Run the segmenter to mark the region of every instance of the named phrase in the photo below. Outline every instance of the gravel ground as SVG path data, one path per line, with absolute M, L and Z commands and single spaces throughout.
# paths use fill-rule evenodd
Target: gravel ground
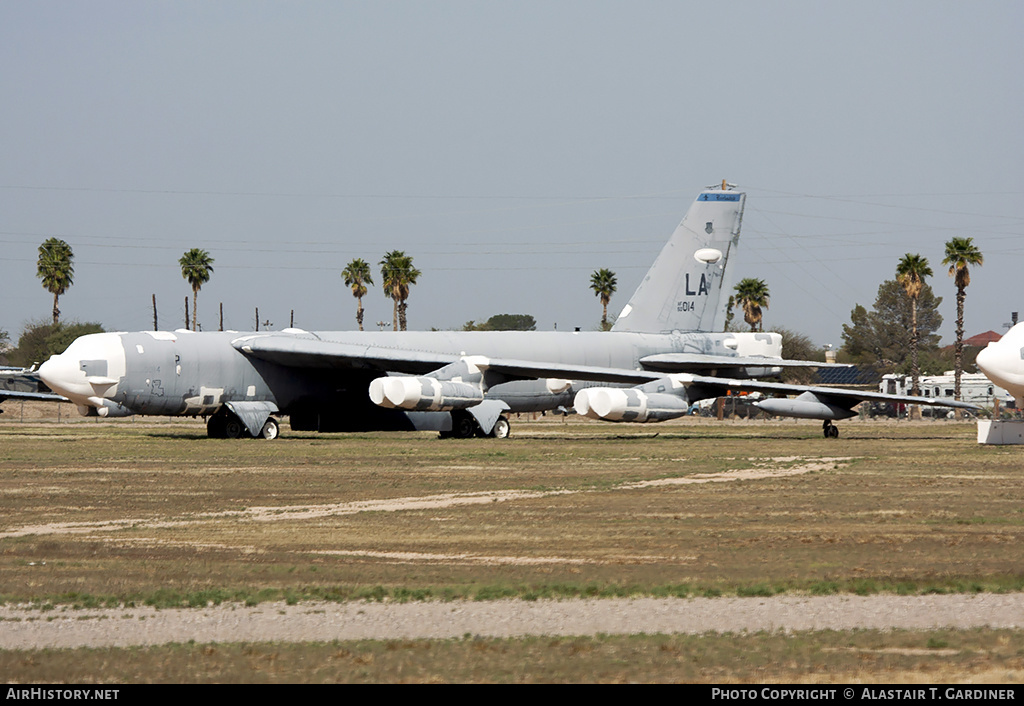
M 149 645 L 173 642 L 280 641 L 295 642 L 368 639 L 453 638 L 468 634 L 490 637 L 651 633 L 683 633 L 874 628 L 878 629 L 990 628 L 1019 628 L 1024 626 L 1024 597 L 1023 593 L 926 596 L 779 596 L 768 598 L 614 599 L 543 601 L 368 603 L 267 603 L 252 607 L 224 605 L 202 609 L 171 609 L 133 608 L 100 610 L 61 608 L 45 611 L 15 606 L 0 606 L 0 649 L 17 649 Z

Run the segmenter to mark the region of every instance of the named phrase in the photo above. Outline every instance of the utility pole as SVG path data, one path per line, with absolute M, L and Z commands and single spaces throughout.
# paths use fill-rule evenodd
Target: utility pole
M 259 318 L 258 307 L 255 307 L 255 322 L 256 320 L 255 331 L 258 332 L 259 330 Z
M 290 320 L 290 324 L 289 326 L 290 328 L 294 328 L 294 309 L 292 309 L 291 312 Z
M 221 301 L 219 308 L 219 330 L 222 331 L 224 330 L 223 323 L 223 304 Z
M 153 321 L 154 331 L 158 331 L 157 307 L 155 294 L 154 292 L 152 296 L 153 316 Z

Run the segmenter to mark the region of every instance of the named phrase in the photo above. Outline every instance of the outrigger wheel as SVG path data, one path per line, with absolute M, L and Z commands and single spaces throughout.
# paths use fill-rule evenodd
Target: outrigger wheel
M 838 438 L 839 434 L 838 428 L 833 424 L 831 420 L 825 420 L 823 423 L 823 433 L 825 438 Z

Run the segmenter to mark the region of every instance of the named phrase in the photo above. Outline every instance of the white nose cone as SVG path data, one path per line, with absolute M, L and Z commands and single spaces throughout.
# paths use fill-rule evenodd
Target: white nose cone
M 988 378 L 1011 393 L 1019 401 L 1024 400 L 1024 324 L 1017 324 L 997 342 L 991 343 L 977 355 L 976 364 Z
M 1024 360 L 1018 352 L 1000 344 L 995 343 L 982 350 L 977 356 L 976 363 L 981 371 L 992 381 L 998 385 L 1017 395 L 1021 389 L 1024 389 Z
M 92 389 L 85 380 L 86 376 L 79 366 L 78 361 L 66 354 L 54 355 L 41 365 L 38 372 L 41 379 L 53 390 L 75 400 L 92 395 Z
M 53 356 L 39 367 L 40 378 L 53 390 L 81 405 L 96 406 L 89 398 L 102 398 L 114 395 L 119 379 L 125 375 L 125 354 L 120 335 L 103 333 L 83 336 L 75 340 L 63 354 Z
M 979 352 L 976 358 L 976 363 L 979 369 L 988 377 L 993 380 L 992 375 L 995 370 L 997 355 L 994 349 L 994 344 L 990 343 L 986 348 Z

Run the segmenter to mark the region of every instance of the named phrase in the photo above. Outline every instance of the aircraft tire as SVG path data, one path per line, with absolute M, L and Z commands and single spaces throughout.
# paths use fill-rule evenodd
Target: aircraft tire
M 469 413 L 457 414 L 452 414 L 452 428 L 451 435 L 456 438 L 466 439 L 475 437 L 479 427 L 474 418 Z
M 274 418 L 268 418 L 263 427 L 260 434 L 260 437 L 267 440 L 272 440 L 278 438 L 280 431 L 279 424 Z
M 832 425 L 829 430 L 829 438 L 839 438 L 839 431 L 838 426 Z
M 244 424 L 235 415 L 231 415 L 225 420 L 224 424 L 225 438 L 234 439 L 241 438 L 246 431 Z
M 510 433 L 510 423 L 505 415 L 501 415 L 496 422 L 490 436 L 501 439 L 509 438 Z
M 209 438 L 214 438 L 219 439 L 226 438 L 225 429 L 225 420 L 222 414 L 213 414 L 207 421 L 207 433 Z

